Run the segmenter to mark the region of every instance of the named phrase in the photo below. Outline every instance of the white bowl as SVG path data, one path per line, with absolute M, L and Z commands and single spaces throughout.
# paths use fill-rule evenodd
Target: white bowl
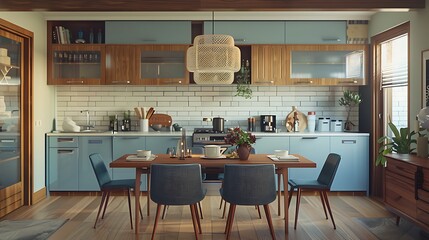
M 279 157 L 285 157 L 289 155 L 288 150 L 276 150 L 274 151 L 276 156 Z

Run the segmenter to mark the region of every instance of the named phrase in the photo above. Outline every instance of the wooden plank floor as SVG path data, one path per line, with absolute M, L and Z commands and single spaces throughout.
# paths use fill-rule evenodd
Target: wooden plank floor
M 97 212 L 101 197 L 87 196 L 52 196 L 31 207 L 25 206 L 13 212 L 2 219 L 16 220 L 21 219 L 50 219 L 57 218 L 70 220 L 49 238 L 58 240 L 75 239 L 107 239 L 111 240 L 128 239 L 150 239 L 156 208 L 156 204 L 151 204 L 151 217 L 145 215 L 140 228 L 142 232 L 138 237 L 130 227 L 127 199 L 124 195 L 112 197 L 107 210 L 105 218 L 98 223 L 97 229 L 92 229 Z M 392 216 L 379 203 L 369 198 L 361 196 L 330 196 L 330 201 L 337 226 L 337 230 L 333 229 L 331 221 L 325 219 L 319 196 L 302 196 L 297 230 L 293 229 L 295 196 L 290 209 L 289 234 L 288 239 L 373 239 L 378 239 L 364 227 L 354 220 L 354 218 L 369 217 L 385 217 Z M 255 239 L 271 239 L 262 207 L 262 219 L 258 219 L 258 214 L 254 207 L 238 206 L 234 224 L 231 235 L 231 239 L 242 240 Z M 165 220 L 161 220 L 157 232 L 156 239 L 166 239 L 170 240 L 181 239 L 194 239 L 194 236 L 189 207 L 171 206 Z M 206 196 L 202 203 L 204 218 L 201 222 L 203 233 L 201 239 L 210 240 L 225 239 L 224 230 L 226 220 L 221 218 L 222 212 L 219 208 L 219 196 Z M 278 216 L 276 211 L 277 203 L 275 202 L 270 205 L 277 239 L 285 239 L 283 228 L 284 224 L 282 218 Z M 146 198 L 144 195 L 141 200 L 144 215 L 146 212 Z

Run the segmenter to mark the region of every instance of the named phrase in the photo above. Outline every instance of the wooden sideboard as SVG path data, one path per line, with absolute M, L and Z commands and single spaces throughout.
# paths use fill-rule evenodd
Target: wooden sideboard
M 398 216 L 406 218 L 414 222 L 427 231 L 429 231 L 429 158 L 422 158 L 412 154 L 386 154 L 387 161 L 387 165 L 384 176 L 384 201 L 387 208 Z

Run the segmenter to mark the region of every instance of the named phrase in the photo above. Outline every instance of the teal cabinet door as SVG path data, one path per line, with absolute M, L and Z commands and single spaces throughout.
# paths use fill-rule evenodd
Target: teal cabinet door
M 98 191 L 100 188 L 91 164 L 89 159 L 89 155 L 93 153 L 100 153 L 103 158 L 105 164 L 109 171 L 110 176 L 112 175 L 112 171 L 109 167 L 109 165 L 112 160 L 112 142 L 111 137 L 103 137 L 89 136 L 87 137 L 79 137 L 79 169 L 78 173 L 79 181 L 79 191 Z
M 331 189 L 334 191 L 366 191 L 368 194 L 369 186 L 369 141 L 367 136 L 360 137 L 330 137 L 331 145 L 331 152 L 341 155 L 341 160 Z
M 346 36 L 347 26 L 346 21 L 286 21 L 285 26 L 285 43 L 288 44 L 346 44 Z
M 136 153 L 137 150 L 142 150 L 146 149 L 146 138 L 144 137 L 132 136 L 134 137 L 113 137 L 113 160 L 114 160 L 126 154 L 131 154 Z M 118 180 L 119 179 L 135 179 L 135 175 L 136 171 L 135 168 L 112 168 L 112 179 Z M 146 174 L 143 174 L 141 178 L 142 183 L 140 189 L 143 191 L 147 191 Z
M 285 35 L 284 28 L 285 30 L 285 25 L 284 21 L 214 21 L 214 34 L 224 34 L 231 35 L 234 39 L 236 44 L 284 44 Z M 213 21 L 205 21 L 204 24 L 204 34 L 213 34 Z
M 299 154 L 316 163 L 316 168 L 291 168 L 289 171 L 289 178 L 302 179 L 317 179 L 317 178 L 328 155 L 330 151 L 330 144 L 329 137 L 290 137 L 290 147 L 289 154 Z
M 178 142 L 181 138 L 179 136 L 175 137 L 169 136 L 161 136 L 159 137 L 147 137 L 146 142 L 146 148 L 147 150 L 151 150 L 153 154 L 165 154 L 167 151 L 167 149 L 172 147 L 177 148 Z M 192 145 L 191 138 L 187 136 L 187 144 L 188 148 Z
M 106 21 L 105 26 L 106 40 L 106 44 L 191 44 L 191 21 Z
M 78 191 L 78 166 L 79 156 L 78 141 L 78 137 L 48 137 L 47 146 L 47 180 L 46 178 L 48 191 Z

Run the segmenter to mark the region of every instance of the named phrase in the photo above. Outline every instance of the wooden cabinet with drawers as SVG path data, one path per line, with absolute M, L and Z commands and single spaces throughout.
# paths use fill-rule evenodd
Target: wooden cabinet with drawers
M 384 188 L 385 192 L 384 199 L 387 208 L 399 216 L 404 217 L 414 222 L 426 230 L 429 230 L 429 160 L 426 158 L 421 158 L 411 154 L 386 154 L 387 162 L 387 166 L 385 170 L 385 184 Z

